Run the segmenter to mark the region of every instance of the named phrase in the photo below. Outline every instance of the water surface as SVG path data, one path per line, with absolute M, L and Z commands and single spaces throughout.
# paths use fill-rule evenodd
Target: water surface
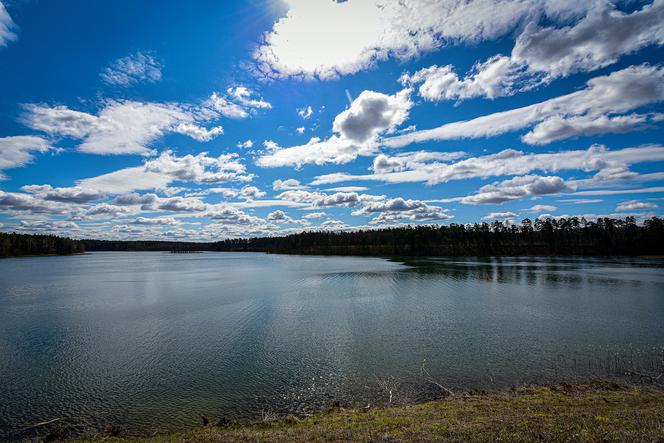
M 377 258 L 296 256 L 239 253 L 168 254 L 111 252 L 61 257 L 0 259 L 0 433 L 7 433 L 32 423 L 59 417 L 93 428 L 112 422 L 134 432 L 168 430 L 197 425 L 201 417 L 255 417 L 263 411 L 309 413 L 334 400 L 356 404 L 381 403 L 392 388 L 395 402 L 416 401 L 443 394 L 432 381 L 453 389 L 498 388 L 530 382 L 570 381 L 614 374 L 631 364 L 647 370 L 659 370 L 658 351 L 664 344 L 664 261 L 639 259 L 461 258 L 421 260 L 410 266 Z

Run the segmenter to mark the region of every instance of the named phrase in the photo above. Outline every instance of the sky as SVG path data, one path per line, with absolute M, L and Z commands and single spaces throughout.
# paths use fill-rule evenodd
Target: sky
M 8 232 L 50 233 L 78 238 L 212 241 L 228 238 L 287 234 L 300 231 L 369 229 L 403 225 L 467 223 L 578 216 L 646 219 L 664 213 L 664 1 L 574 0 L 370 0 L 164 1 L 0 0 L 0 230 Z

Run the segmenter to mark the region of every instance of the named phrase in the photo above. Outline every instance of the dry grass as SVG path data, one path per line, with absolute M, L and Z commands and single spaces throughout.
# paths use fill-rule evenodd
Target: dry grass
M 563 385 L 552 388 L 526 388 L 508 392 L 459 395 L 435 402 L 362 411 L 339 408 L 304 419 L 289 417 L 262 423 L 212 425 L 190 432 L 139 439 L 99 436 L 83 441 L 100 442 L 121 442 L 138 440 L 146 442 L 343 442 L 350 441 L 375 442 L 382 441 L 399 442 L 403 441 L 514 442 L 544 441 L 551 442 L 664 442 L 664 390 L 628 388 L 606 383 L 595 383 L 588 385 Z

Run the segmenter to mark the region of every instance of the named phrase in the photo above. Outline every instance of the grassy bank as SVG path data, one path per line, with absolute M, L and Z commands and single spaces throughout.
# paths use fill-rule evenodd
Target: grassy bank
M 144 442 L 245 442 L 250 441 L 267 442 L 420 441 L 457 441 L 472 442 L 505 441 L 567 441 L 614 442 L 637 441 L 649 442 L 664 441 L 664 390 L 623 387 L 607 383 L 595 383 L 588 385 L 563 385 L 551 388 L 525 388 L 508 392 L 459 395 L 435 402 L 361 411 L 336 408 L 305 419 L 285 418 L 265 422 L 245 424 L 222 422 L 184 433 L 144 438 Z M 101 441 L 118 442 L 139 440 L 134 438 L 102 435 L 82 441 L 97 442 Z

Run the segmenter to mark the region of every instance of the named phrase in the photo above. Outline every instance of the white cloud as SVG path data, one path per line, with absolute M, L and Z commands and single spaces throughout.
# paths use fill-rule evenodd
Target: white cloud
M 626 201 L 621 203 L 617 205 L 615 210 L 618 212 L 633 211 L 655 209 L 659 206 L 653 203 L 637 201 L 635 200 L 630 201 Z
M 136 52 L 113 62 L 106 68 L 100 74 L 103 81 L 108 84 L 126 87 L 132 86 L 143 82 L 152 83 L 160 81 L 162 77 L 161 70 L 162 66 L 150 53 Z
M 296 127 L 296 132 L 301 135 L 304 134 L 305 130 L 305 127 L 298 127 L 297 129 Z
M 342 186 L 340 187 L 336 187 L 327 189 L 327 191 L 340 192 L 360 192 L 368 190 L 369 188 L 361 186 Z
M 297 108 L 297 113 L 299 117 L 305 120 L 309 118 L 313 115 L 313 111 L 311 106 L 309 104 L 308 106 L 301 108 Z
M 11 17 L 2 2 L 0 2 L 0 48 L 8 44 L 8 43 L 17 39 L 16 35 L 13 31 L 15 25 Z
M 527 197 L 534 197 L 542 195 L 553 194 L 564 192 L 573 192 L 575 189 L 568 184 L 561 177 L 553 176 L 546 176 L 529 175 L 525 176 L 519 176 L 506 180 L 500 182 L 496 182 L 482 186 L 475 194 L 464 197 L 458 200 L 464 204 L 498 204 Z
M 304 188 L 297 179 L 288 179 L 284 180 L 278 179 L 273 181 L 272 188 L 273 190 L 278 191 L 300 189 Z
M 427 100 L 462 100 L 475 97 L 495 98 L 530 89 L 538 85 L 578 72 L 589 72 L 613 64 L 623 55 L 632 53 L 648 45 L 664 43 L 664 1 L 657 0 L 630 14 L 619 11 L 611 2 L 605 1 L 586 2 L 589 10 L 581 19 L 571 26 L 558 27 L 554 26 L 540 27 L 534 19 L 528 24 L 517 38 L 511 56 L 496 55 L 481 63 L 477 63 L 463 79 L 459 78 L 452 65 L 432 66 L 403 77 L 403 82 L 412 85 L 420 83 L 419 94 Z
M 326 194 L 319 192 L 315 192 L 303 190 L 290 190 L 282 193 L 277 196 L 279 199 L 301 203 L 306 203 L 311 205 L 311 207 L 330 207 L 334 206 L 349 207 L 357 206 L 368 202 L 382 200 L 385 196 L 377 196 L 365 194 L 359 194 L 355 192 L 340 192 L 332 194 Z
M 646 145 L 639 147 L 609 150 L 602 146 L 593 146 L 586 150 L 559 151 L 552 153 L 525 153 L 511 149 L 504 150 L 497 153 L 476 157 L 472 157 L 448 164 L 438 162 L 414 164 L 414 168 L 397 172 L 378 173 L 363 175 L 353 175 L 345 173 L 336 173 L 318 176 L 311 184 L 320 185 L 358 180 L 382 181 L 389 183 L 408 183 L 423 182 L 434 184 L 455 180 L 529 174 L 533 171 L 556 172 L 565 170 L 598 171 L 623 167 L 638 163 L 664 161 L 664 147 L 657 145 Z
M 28 185 L 21 187 L 21 190 L 32 194 L 45 201 L 53 201 L 57 202 L 81 204 L 86 203 L 104 198 L 106 194 L 97 190 L 78 187 L 68 187 L 54 188 L 49 185 Z
M 247 118 L 258 109 L 269 109 L 272 107 L 270 103 L 260 98 L 254 98 L 255 92 L 244 86 L 235 86 L 227 89 L 225 94 L 221 95 L 216 92 L 213 93 L 207 103 L 210 108 L 222 115 L 229 118 L 240 119 Z
M 528 211 L 535 212 L 552 212 L 557 210 L 558 209 L 556 206 L 548 205 L 535 205 L 528 209 Z
M 389 95 L 367 90 L 362 92 L 352 103 L 350 107 L 336 116 L 333 125 L 334 135 L 322 141 L 318 138 L 312 138 L 307 144 L 293 147 L 283 148 L 273 145 L 271 151 L 257 159 L 257 165 L 263 167 L 300 166 L 310 163 L 321 165 L 327 163 L 334 163 L 338 164 L 350 162 L 360 155 L 372 155 L 378 147 L 378 138 L 381 134 L 394 132 L 397 127 L 404 122 L 408 115 L 412 103 L 409 98 L 410 90 L 406 89 L 393 95 Z
M 330 78 L 353 73 L 372 67 L 379 61 L 392 57 L 404 60 L 438 48 L 446 44 L 460 42 L 476 42 L 501 36 L 512 30 L 526 19 L 533 20 L 545 14 L 549 19 L 568 19 L 584 11 L 590 2 L 483 0 L 471 2 L 456 0 L 444 2 L 425 0 L 413 0 L 386 2 L 375 0 L 334 1 L 322 0 L 287 0 L 287 14 L 278 20 L 254 54 L 259 74 L 269 77 Z
M 250 139 L 248 139 L 243 142 L 238 142 L 238 144 L 236 146 L 239 148 L 249 149 L 253 147 L 254 146 L 254 142 Z
M 261 191 L 260 189 L 254 186 L 244 186 L 239 193 L 239 197 L 246 199 L 252 199 L 261 198 L 265 196 L 266 192 Z
M 282 223 L 293 224 L 298 222 L 294 220 L 283 211 L 281 210 L 276 210 L 276 211 L 269 213 L 267 217 L 265 218 L 269 221 L 278 223 Z
M 26 113 L 21 120 L 30 128 L 54 135 L 70 137 L 84 141 L 77 147 L 80 152 L 99 154 L 150 154 L 152 150 L 149 145 L 168 132 L 175 132 L 190 136 L 200 141 L 208 141 L 223 132 L 220 126 L 209 130 L 197 127 L 195 114 L 185 106 L 170 104 L 146 103 L 131 101 L 111 101 L 106 103 L 98 115 L 72 110 L 64 106 L 51 107 L 33 104 L 25 105 Z
M 0 137 L 0 181 L 6 178 L 3 173 L 4 170 L 26 165 L 34 160 L 33 153 L 38 152 L 44 153 L 48 151 L 51 147 L 48 141 L 40 137 L 34 136 L 12 136 L 8 137 Z
M 465 152 L 458 151 L 454 152 L 444 152 L 414 151 L 416 152 L 404 153 L 393 156 L 388 156 L 384 154 L 380 154 L 374 158 L 372 169 L 375 173 L 397 172 L 409 169 L 415 169 L 430 161 L 447 162 L 464 156 Z
M 180 223 L 173 217 L 153 217 L 149 218 L 143 217 L 138 217 L 131 221 L 130 224 L 141 225 L 146 225 L 150 226 L 155 225 L 175 225 Z
M 165 190 L 173 181 L 190 182 L 201 184 L 209 184 L 222 183 L 234 181 L 243 182 L 252 181 L 253 175 L 247 174 L 245 166 L 241 163 L 237 154 L 223 154 L 217 157 L 211 157 L 205 152 L 194 155 L 189 154 L 179 157 L 169 150 L 161 153 L 159 157 L 147 160 L 143 166 L 125 168 L 95 177 L 78 180 L 77 185 L 83 188 L 96 190 L 110 194 L 122 194 L 139 190 Z
M 431 206 L 419 200 L 407 200 L 400 197 L 389 200 L 366 202 L 362 208 L 352 212 L 352 215 L 369 215 L 377 213 L 380 214 L 369 222 L 371 224 L 387 224 L 396 222 L 401 220 L 422 221 L 434 221 L 447 220 L 454 217 L 445 209 L 435 206 Z
M 519 215 L 513 212 L 492 212 L 487 215 L 482 217 L 482 220 L 498 220 L 500 221 L 511 220 L 518 216 Z
M 416 131 L 383 140 L 384 144 L 389 147 L 402 147 L 412 143 L 433 140 L 443 140 L 469 138 L 489 137 L 530 127 L 537 124 L 546 126 L 549 119 L 577 117 L 583 116 L 595 119 L 592 134 L 603 133 L 598 116 L 620 114 L 646 105 L 664 100 L 664 68 L 660 66 L 639 65 L 631 67 L 589 80 L 585 89 L 524 107 L 495 113 L 465 121 L 449 123 L 433 129 Z M 546 137 L 540 140 L 537 134 L 548 133 L 536 125 L 534 130 L 524 136 L 523 141 L 529 143 L 546 142 Z M 579 129 L 572 125 L 573 130 L 567 134 L 559 130 L 556 134 L 556 140 L 580 135 Z M 607 129 L 610 133 L 616 122 L 608 119 L 609 126 Z
M 313 212 L 303 216 L 304 219 L 314 219 L 321 218 L 326 216 L 326 213 L 324 212 Z

